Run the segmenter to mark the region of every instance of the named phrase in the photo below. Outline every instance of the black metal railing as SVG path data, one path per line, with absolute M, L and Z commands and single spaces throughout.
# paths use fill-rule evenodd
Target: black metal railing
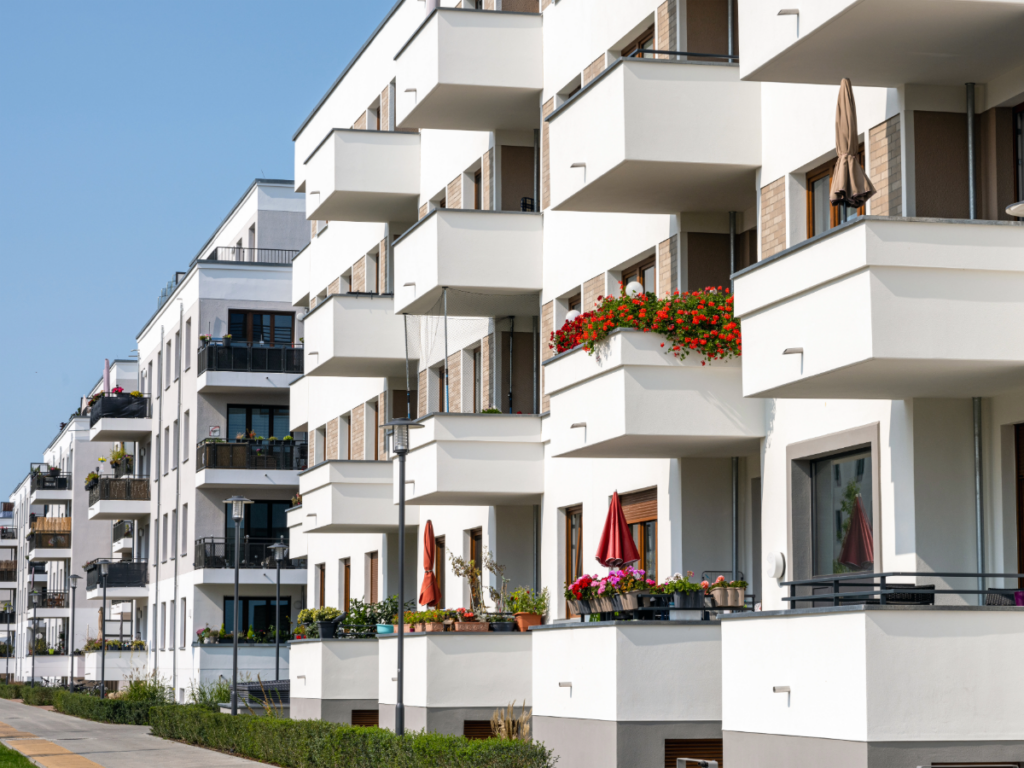
M 17 622 L 16 613 L 13 611 L 0 611 L 0 624 L 13 624 Z M 4 656 L 3 652 L 0 650 L 0 657 Z
M 72 477 L 70 473 L 59 473 L 41 472 L 36 474 L 32 474 L 30 480 L 30 491 L 65 491 L 71 489 Z
M 114 524 L 112 531 L 112 541 L 116 542 L 125 539 L 132 539 L 134 527 L 132 521 L 122 521 Z
M 13 527 L 9 526 L 4 527 L 0 528 L 0 540 L 15 540 L 18 538 L 17 529 Z
M 90 408 L 90 426 L 94 426 L 100 418 L 148 418 L 151 414 L 151 399 L 147 396 L 136 397 L 129 394 L 123 393 L 119 394 L 108 394 L 98 399 Z
M 114 471 L 114 478 L 131 477 L 134 473 L 134 456 L 130 455 L 126 455 L 115 463 L 112 460 L 111 465 Z
M 28 540 L 28 550 L 41 549 L 68 549 L 71 545 L 71 534 L 66 532 L 59 533 L 45 532 L 37 532 L 29 535 Z
M 207 537 L 195 541 L 194 568 L 235 568 L 235 540 L 231 537 Z M 273 550 L 269 548 L 272 544 L 278 543 L 278 539 L 246 537 L 242 539 L 239 562 L 239 568 L 267 568 L 272 569 L 276 567 Z M 280 567 L 291 569 L 306 567 L 306 559 L 284 559 Z
M 283 346 L 251 345 L 236 343 L 221 343 L 213 342 L 201 346 L 198 351 L 198 371 L 200 375 L 208 371 L 215 371 L 302 374 L 304 369 L 303 350 L 301 346 Z
M 28 607 L 32 608 L 47 609 L 61 609 L 70 607 L 70 597 L 68 591 L 47 591 L 38 593 L 38 599 L 32 592 L 29 595 Z
M 32 575 L 46 575 L 46 564 L 41 562 L 30 562 L 29 565 L 29 573 Z
M 10 568 L 4 568 L 0 570 L 0 582 L 12 582 L 17 580 L 17 573 L 16 569 Z
M 291 440 L 261 441 L 218 441 L 206 438 L 197 447 L 197 470 L 206 469 L 297 470 L 306 470 L 308 447 L 307 443 Z
M 299 251 L 293 250 L 238 247 L 234 246 L 221 246 L 213 249 L 207 260 L 218 261 L 275 264 L 291 264 L 293 258 Z
M 683 57 L 691 58 L 697 60 L 726 60 L 732 62 L 739 62 L 739 55 L 734 55 L 718 53 L 702 53 L 659 50 L 648 50 L 640 49 L 630 54 L 627 58 L 661 58 L 666 59 L 671 57 L 677 60 Z
M 150 501 L 150 483 L 148 478 L 122 477 L 101 476 L 95 480 L 93 485 L 89 489 L 89 506 L 101 501 Z
M 148 569 L 146 560 L 127 560 L 111 561 L 106 564 L 108 571 L 106 578 L 106 588 L 143 587 L 148 584 Z M 85 566 L 87 591 L 103 587 L 102 565 L 101 561 L 92 561 Z
M 1016 588 L 958 589 L 936 588 L 934 584 L 922 584 L 895 582 L 891 579 L 967 579 L 977 586 L 977 579 L 1023 579 L 1024 574 L 941 572 L 890 572 L 878 573 L 865 572 L 832 575 L 784 582 L 780 585 L 789 588 L 789 596 L 781 598 L 796 608 L 801 603 L 810 603 L 812 607 L 873 604 L 880 605 L 935 605 L 935 595 L 982 595 L 985 605 L 1014 605 Z

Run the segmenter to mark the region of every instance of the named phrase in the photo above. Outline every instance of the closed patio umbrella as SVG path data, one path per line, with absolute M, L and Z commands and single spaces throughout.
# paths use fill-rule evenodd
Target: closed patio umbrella
M 441 600 L 434 573 L 436 550 L 434 532 L 431 520 L 427 520 L 424 530 L 424 545 L 423 566 L 425 571 L 421 587 L 418 601 L 421 605 L 436 606 Z
M 601 538 L 597 549 L 596 558 L 598 562 L 607 567 L 619 567 L 639 560 L 640 556 L 629 530 L 617 491 L 613 495 Z
M 858 494 L 855 498 L 850 527 L 843 542 L 839 558 L 839 562 L 859 570 L 874 563 L 873 548 L 873 536 L 863 506 L 862 497 Z
M 858 134 L 856 108 L 850 80 L 844 77 L 841 83 L 836 115 L 836 140 L 837 162 L 832 176 L 830 190 L 830 201 L 833 206 L 844 205 L 853 208 L 860 208 L 876 191 L 870 180 L 866 175 L 858 159 Z
M 110 394 L 111 390 L 110 381 L 110 368 L 109 359 L 105 359 L 104 363 L 103 378 L 103 390 L 105 394 Z

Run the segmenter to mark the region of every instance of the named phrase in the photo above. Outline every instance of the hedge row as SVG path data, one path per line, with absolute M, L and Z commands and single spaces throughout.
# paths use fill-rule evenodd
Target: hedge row
M 150 724 L 154 735 L 233 753 L 240 756 L 289 768 L 553 768 L 555 760 L 542 743 L 493 739 L 476 740 L 430 733 L 412 733 L 401 737 L 388 730 L 335 724 L 317 720 L 296 721 L 267 717 L 223 715 L 192 705 L 164 705 L 150 710 Z
M 63 689 L 37 684 L 35 685 L 21 685 L 20 688 L 21 697 L 24 703 L 37 706 L 50 705 L 54 704 L 55 693 Z
M 19 683 L 0 683 L 0 699 L 21 699 L 23 684 Z
M 97 696 L 81 693 L 72 693 L 65 690 L 58 690 L 55 696 L 54 704 L 56 711 L 81 718 L 97 721 L 118 724 L 149 725 L 149 712 L 155 706 L 164 704 L 167 702 L 134 702 L 115 699 L 102 699 Z

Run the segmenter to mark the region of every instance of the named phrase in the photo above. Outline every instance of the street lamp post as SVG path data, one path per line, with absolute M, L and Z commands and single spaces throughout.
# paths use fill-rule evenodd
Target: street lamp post
M 392 447 L 399 460 L 399 476 L 398 483 L 399 489 L 398 530 L 398 618 L 397 645 L 397 690 L 395 714 L 395 734 L 404 736 L 404 601 L 405 553 L 405 459 L 410 449 L 409 436 L 409 428 L 419 428 L 423 426 L 408 419 L 398 419 L 383 425 L 392 428 Z
M 82 576 L 75 574 L 69 577 L 71 589 L 71 600 L 70 629 L 68 645 L 68 650 L 70 661 L 69 681 L 68 690 L 73 692 L 74 662 L 74 656 L 75 604 L 77 583 Z
M 32 655 L 31 678 L 31 687 L 34 687 L 35 679 L 36 636 L 38 628 L 38 623 L 37 612 L 39 604 L 40 594 L 37 590 L 31 593 L 31 598 L 33 610 L 33 628 L 30 634 L 30 650 Z
M 5 670 L 5 681 L 10 684 L 9 662 L 12 646 L 12 642 L 10 630 L 10 615 L 13 607 L 9 601 L 4 601 L 3 608 L 6 615 L 7 630 L 6 637 L 6 655 Z
M 107 579 L 109 568 L 109 561 L 104 561 L 100 563 L 100 568 L 102 580 L 102 602 L 101 625 L 101 682 L 100 697 L 105 699 L 105 662 L 106 640 L 106 628 L 107 612 L 106 608 L 107 592 Z
M 225 500 L 232 504 L 232 518 L 235 524 L 235 535 L 233 623 L 233 661 L 231 699 L 231 715 L 237 715 L 238 709 L 237 683 L 238 679 L 238 646 L 239 624 L 239 563 L 241 542 L 240 538 L 245 506 L 254 502 L 242 496 L 234 496 Z
M 282 540 L 268 547 L 274 552 L 276 574 L 275 625 L 275 681 L 280 681 L 280 578 L 281 564 L 287 553 L 288 548 L 283 542 L 283 536 Z

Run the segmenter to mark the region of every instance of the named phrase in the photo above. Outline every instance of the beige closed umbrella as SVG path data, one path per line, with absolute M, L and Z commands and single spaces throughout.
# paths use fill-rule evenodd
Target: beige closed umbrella
M 842 78 L 836 114 L 836 139 L 837 161 L 831 178 L 830 201 L 833 206 L 843 205 L 855 209 L 860 207 L 877 192 L 858 160 L 858 133 L 856 109 L 851 83 L 848 78 Z

